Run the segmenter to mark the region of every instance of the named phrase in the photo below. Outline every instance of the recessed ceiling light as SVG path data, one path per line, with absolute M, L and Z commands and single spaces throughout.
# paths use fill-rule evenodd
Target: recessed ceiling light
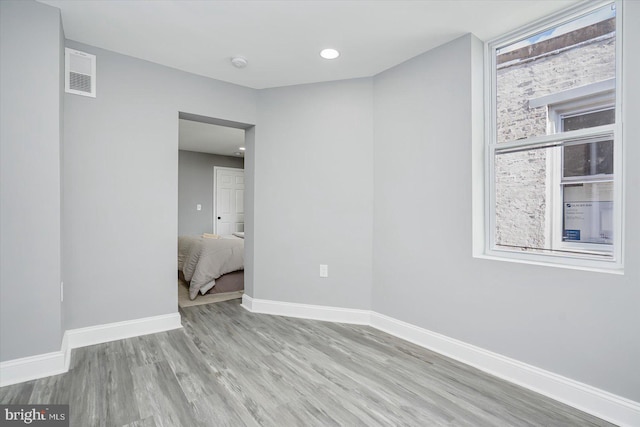
M 244 151 L 245 151 L 245 147 L 239 147 L 239 150 Z
M 242 154 L 241 152 L 235 152 L 234 155 L 239 156 L 243 155 Z
M 320 56 L 325 59 L 334 59 L 338 58 L 340 54 L 337 50 L 329 48 L 325 49 L 324 49 L 320 52 Z

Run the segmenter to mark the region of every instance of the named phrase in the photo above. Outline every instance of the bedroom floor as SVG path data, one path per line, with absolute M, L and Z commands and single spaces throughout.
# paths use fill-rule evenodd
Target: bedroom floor
M 237 426 L 386 425 L 441 426 L 566 426 L 611 425 L 599 419 L 369 327 L 255 314 L 246 311 L 236 300 L 181 309 L 184 329 L 107 343 L 74 350 L 69 373 L 11 386 L 0 388 L 0 403 L 70 403 L 71 426 Z
M 200 295 L 199 294 L 195 300 L 190 300 L 189 295 L 188 284 L 180 279 L 178 281 L 178 304 L 180 308 L 184 308 L 199 305 L 222 302 L 242 298 L 244 291 L 229 292 L 213 294 Z

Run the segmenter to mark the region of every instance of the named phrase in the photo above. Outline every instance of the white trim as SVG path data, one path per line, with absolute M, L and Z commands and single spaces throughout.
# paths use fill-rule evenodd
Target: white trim
M 624 271 L 622 270 L 600 268 L 580 265 L 573 265 L 565 263 L 553 263 L 546 259 L 538 260 L 540 259 L 533 259 L 532 254 L 527 254 L 527 258 L 506 257 L 499 255 L 493 255 L 489 253 L 485 254 L 474 255 L 475 258 L 482 259 L 504 262 L 518 263 L 541 266 L 567 269 L 574 270 L 586 271 L 619 275 L 624 275 Z
M 492 153 L 506 153 L 521 150 L 525 150 L 541 148 L 547 148 L 565 145 L 573 145 L 596 139 L 611 137 L 617 127 L 612 124 L 589 128 L 581 129 L 559 133 L 549 134 L 531 137 L 525 139 L 493 144 L 491 148 Z
M 626 174 L 624 166 L 625 160 L 623 156 L 624 148 L 626 145 L 623 121 L 623 103 L 624 95 L 622 86 L 624 59 L 623 60 L 624 28 L 623 23 L 625 18 L 623 1 L 617 0 L 614 2 L 616 9 L 616 102 L 615 109 L 617 130 L 616 131 L 614 144 L 614 172 L 618 178 L 614 184 L 614 200 L 619 201 L 618 209 L 619 213 L 614 213 L 614 237 L 616 244 L 614 247 L 614 258 L 619 259 L 623 264 L 625 247 L 624 227 L 625 215 L 624 213 L 626 206 L 624 189 L 626 180 Z
M 242 306 L 250 312 L 300 318 L 334 322 L 367 325 L 370 323 L 370 311 L 354 309 L 324 306 L 284 302 L 256 299 L 244 294 L 242 298 Z
M 99 325 L 83 328 L 67 330 L 63 340 L 67 345 L 69 349 L 78 348 L 123 339 L 182 328 L 180 313 L 172 313 L 170 314 L 150 317 Z
M 310 319 L 367 325 L 486 372 L 505 380 L 536 392 L 600 418 L 622 426 L 633 426 L 640 425 L 640 403 L 522 362 L 405 322 L 372 311 L 302 304 L 256 299 L 244 294 L 242 300 L 242 306 L 250 312 Z
M 242 299 L 241 306 L 247 310 L 248 311 L 254 313 L 258 313 L 258 311 L 254 310 L 253 305 L 253 303 L 254 299 L 246 294 L 243 294 Z
M 61 374 L 67 371 L 65 363 L 65 353 L 61 351 L 49 353 L 1 362 L 0 363 L 0 387 L 6 386 L 36 379 L 49 376 Z
M 182 328 L 180 313 L 176 313 L 137 319 L 70 330 L 66 331 L 63 337 L 60 351 L 54 352 L 12 360 L 0 363 L 0 387 L 23 382 L 67 372 L 69 368 L 71 351 L 76 348 L 144 335 Z

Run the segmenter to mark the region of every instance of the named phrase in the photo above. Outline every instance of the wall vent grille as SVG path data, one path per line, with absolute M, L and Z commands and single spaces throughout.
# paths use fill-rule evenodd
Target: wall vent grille
M 65 92 L 85 96 L 96 97 L 96 56 L 87 53 L 67 48 L 65 50 Z
M 91 76 L 78 73 L 71 71 L 70 74 L 70 88 L 74 90 L 90 93 L 91 91 Z

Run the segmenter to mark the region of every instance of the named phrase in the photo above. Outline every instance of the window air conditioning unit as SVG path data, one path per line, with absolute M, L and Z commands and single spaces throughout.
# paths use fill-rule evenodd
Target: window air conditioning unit
M 65 48 L 65 92 L 85 96 L 96 97 L 96 56 L 91 54 L 67 48 Z

